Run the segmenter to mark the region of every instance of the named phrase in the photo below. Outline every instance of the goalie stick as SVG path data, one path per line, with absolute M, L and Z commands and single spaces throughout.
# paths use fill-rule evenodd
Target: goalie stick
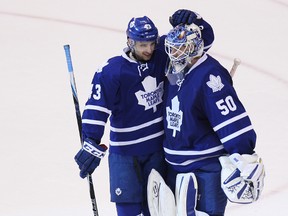
M 236 71 L 238 66 L 240 65 L 241 61 L 239 58 L 235 58 L 234 61 L 233 65 L 230 71 L 231 78 L 232 77 L 233 77 Z
M 81 145 L 83 145 L 82 128 L 81 114 L 80 109 L 77 91 L 75 79 L 70 51 L 70 46 L 68 45 L 64 45 L 64 47 L 66 58 L 68 69 L 69 74 L 70 78 L 70 82 L 73 98 L 76 114 L 77 121 L 79 134 L 80 138 Z M 94 216 L 99 216 L 97 206 L 96 200 L 93 183 L 92 177 L 89 173 L 87 176 L 87 178 L 89 185 L 90 198 L 91 198 L 93 212 L 94 214 Z

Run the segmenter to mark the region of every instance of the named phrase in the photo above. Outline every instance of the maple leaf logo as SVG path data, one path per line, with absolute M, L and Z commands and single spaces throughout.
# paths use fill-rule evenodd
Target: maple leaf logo
M 152 76 L 147 76 L 142 82 L 143 88 L 144 86 L 145 91 L 140 90 L 137 92 L 135 94 L 138 100 L 138 104 L 144 106 L 146 111 L 147 110 L 153 108 L 153 112 L 156 112 L 158 103 L 159 104 L 163 102 L 162 97 L 164 92 L 163 85 L 164 84 L 163 81 L 157 86 L 156 78 L 150 77 Z
M 213 93 L 221 90 L 224 86 L 221 81 L 221 77 L 218 75 L 217 77 L 211 74 L 210 73 L 209 79 L 211 79 L 207 82 L 206 83 L 208 86 L 209 87 L 212 89 Z
M 183 113 L 180 109 L 179 111 L 180 104 L 179 101 L 178 96 L 176 96 L 171 100 L 172 108 L 171 110 L 169 106 L 167 107 L 166 108 L 166 117 L 167 125 L 168 129 L 172 129 L 173 131 L 173 137 L 177 136 L 176 135 L 176 131 L 180 131 L 181 125 L 182 125 Z

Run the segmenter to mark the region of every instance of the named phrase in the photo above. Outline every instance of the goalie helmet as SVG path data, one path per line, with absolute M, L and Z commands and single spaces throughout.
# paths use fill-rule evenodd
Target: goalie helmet
M 183 24 L 177 26 L 170 31 L 165 39 L 165 50 L 169 57 L 170 61 L 169 65 L 167 69 L 166 74 L 169 80 L 172 85 L 181 83 L 184 78 L 184 70 L 188 63 L 190 63 L 193 58 L 200 57 L 203 53 L 204 45 L 203 41 L 201 37 L 201 31 L 199 27 L 195 24 L 187 25 L 181 25 Z M 169 76 L 169 74 L 173 74 L 173 76 Z
M 135 41 L 156 41 L 158 38 L 158 30 L 152 21 L 146 16 L 143 17 L 133 18 L 129 21 L 127 30 L 126 31 L 127 37 Z

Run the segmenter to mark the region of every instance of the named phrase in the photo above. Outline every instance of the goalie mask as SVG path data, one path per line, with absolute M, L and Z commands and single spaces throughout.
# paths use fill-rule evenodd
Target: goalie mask
M 204 45 L 203 41 L 201 37 L 201 32 L 199 27 L 194 24 L 189 25 L 179 25 L 174 28 L 170 31 L 165 39 L 165 50 L 169 57 L 170 61 L 167 67 L 166 75 L 172 85 L 180 85 L 184 79 L 184 72 L 186 67 L 194 58 L 199 57 L 203 54 Z

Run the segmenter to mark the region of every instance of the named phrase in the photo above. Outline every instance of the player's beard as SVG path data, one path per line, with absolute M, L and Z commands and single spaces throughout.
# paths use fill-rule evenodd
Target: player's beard
M 139 61 L 142 62 L 146 62 L 150 60 L 153 54 L 154 53 L 150 54 L 145 54 L 137 55 L 135 52 L 134 54 L 135 58 Z

